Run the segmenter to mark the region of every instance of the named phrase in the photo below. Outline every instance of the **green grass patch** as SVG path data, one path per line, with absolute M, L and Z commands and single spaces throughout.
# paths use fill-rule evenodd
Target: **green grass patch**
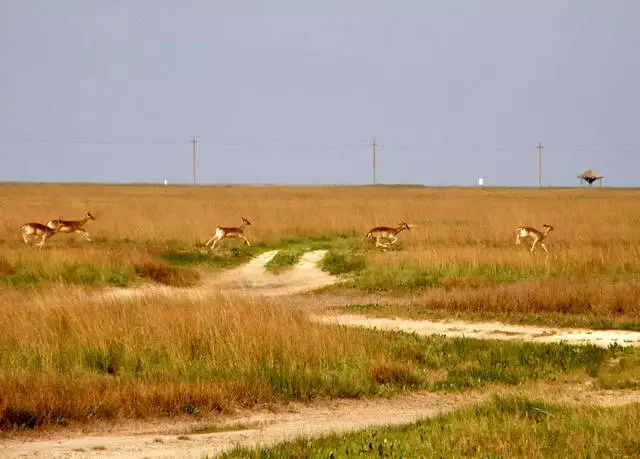
M 404 263 L 396 267 L 380 266 L 368 266 L 361 270 L 355 279 L 355 286 L 367 292 L 383 291 L 400 292 L 409 292 L 420 291 L 433 287 L 461 284 L 491 283 L 496 285 L 513 283 L 522 280 L 547 279 L 555 275 L 544 268 L 532 266 L 528 267 L 505 265 L 477 264 L 461 262 L 452 262 L 429 266 L 413 263 Z
M 289 248 L 281 249 L 265 266 L 266 270 L 272 273 L 277 274 L 291 267 L 300 261 L 301 257 L 309 250 L 305 247 L 298 247 L 294 248 Z
M 217 248 L 214 252 L 207 249 L 195 250 L 186 250 L 172 249 L 163 251 L 159 255 L 160 259 L 172 265 L 179 266 L 204 266 L 217 269 L 222 268 L 226 268 L 248 262 L 254 256 L 264 251 L 258 247 L 249 247 L 243 246 L 229 248 L 225 247 Z
M 59 283 L 69 285 L 102 286 L 126 286 L 136 278 L 132 267 L 115 264 L 99 265 L 88 263 L 67 263 L 52 267 L 44 267 L 41 263 L 34 261 L 22 261 L 14 264 L 10 273 L 0 274 L 0 283 L 12 287 L 19 287 L 36 285 L 42 283 Z
M 350 250 L 330 249 L 322 260 L 322 269 L 333 275 L 337 275 L 362 271 L 365 267 L 365 254 L 361 251 Z
M 271 272 L 278 273 L 297 263 L 305 252 L 317 250 L 327 250 L 327 254 L 323 258 L 321 262 L 322 269 L 333 275 L 343 274 L 361 270 L 365 265 L 365 254 L 362 249 L 360 241 L 356 238 L 341 235 L 334 238 L 323 237 L 299 239 L 284 239 L 278 243 L 285 245 L 266 266 Z
M 570 407 L 517 397 L 496 397 L 492 401 L 476 406 L 404 426 L 375 428 L 347 434 L 336 434 L 316 439 L 300 439 L 264 449 L 235 448 L 221 457 L 336 457 L 359 456 L 402 457 L 484 457 L 491 458 L 514 457 L 637 457 L 640 452 L 640 438 L 637 434 L 637 426 L 640 419 L 640 404 L 609 408 L 591 407 Z

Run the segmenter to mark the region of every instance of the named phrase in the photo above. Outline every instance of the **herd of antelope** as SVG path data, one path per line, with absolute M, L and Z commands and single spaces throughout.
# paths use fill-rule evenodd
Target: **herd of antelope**
M 38 223 L 28 223 L 21 226 L 22 236 L 25 244 L 31 244 L 34 238 L 39 238 L 38 247 L 42 248 L 47 240 L 57 233 L 77 233 L 83 235 L 88 242 L 92 241 L 88 233 L 83 227 L 89 220 L 96 220 L 88 210 L 84 217 L 78 220 L 64 220 L 60 218 L 49 220 L 46 225 Z M 385 250 L 398 242 L 398 234 L 405 230 L 409 230 L 410 226 L 404 220 L 396 227 L 378 226 L 373 228 L 366 234 L 366 238 L 371 239 L 376 246 Z M 213 237 L 206 242 L 204 246 L 211 246 L 211 250 L 215 249 L 217 243 L 224 239 L 242 239 L 247 246 L 251 245 L 249 240 L 244 234 L 244 230 L 247 226 L 251 226 L 251 222 L 242 216 L 242 225 L 238 227 L 216 227 Z M 538 243 L 547 253 L 549 251 L 543 241 L 554 228 L 550 225 L 544 223 L 542 232 L 534 228 L 521 226 L 516 228 L 516 244 L 520 244 L 522 239 L 532 239 L 531 253 Z

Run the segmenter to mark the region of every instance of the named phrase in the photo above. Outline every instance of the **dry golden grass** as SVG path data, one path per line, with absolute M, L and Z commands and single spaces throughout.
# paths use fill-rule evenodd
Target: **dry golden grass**
M 377 362 L 395 361 L 394 353 L 395 341 L 389 336 L 380 336 L 361 330 L 326 327 L 308 322 L 301 312 L 269 301 L 216 295 L 180 301 L 169 298 L 90 302 L 80 289 L 59 289 L 52 291 L 16 291 L 0 302 L 0 405 L 0 427 L 31 427 L 60 423 L 197 413 L 270 402 L 279 398 L 304 400 L 319 396 L 356 396 L 378 392 L 380 384 L 413 382 L 418 386 L 424 382 L 416 365 L 406 361 L 395 373 L 393 382 L 372 374 L 379 371 Z
M 637 385 L 637 354 L 630 350 L 591 348 L 580 349 L 564 345 L 541 346 L 432 338 L 322 325 L 308 321 L 302 311 L 291 308 L 285 300 L 249 299 L 217 294 L 178 300 L 169 296 L 144 299 L 90 301 L 81 289 L 58 289 L 43 291 L 14 291 L 0 301 L 0 424 L 0 428 L 47 426 L 61 424 L 212 412 L 282 400 L 310 400 L 316 397 L 357 397 L 412 389 L 457 390 L 495 383 L 519 384 L 529 380 L 566 378 L 614 387 L 619 383 Z
M 85 226 L 94 237 L 101 241 L 133 240 L 143 242 L 181 241 L 186 244 L 207 240 L 217 225 L 238 226 L 243 215 L 254 223 L 248 230 L 255 241 L 267 242 L 290 236 L 325 235 L 329 233 L 350 233 L 363 236 L 374 225 L 396 225 L 401 219 L 418 226 L 400 236 L 407 249 L 404 256 L 418 253 L 418 259 L 446 259 L 453 255 L 464 259 L 493 258 L 508 256 L 521 261 L 524 250 L 504 250 L 514 244 L 516 225 L 540 226 L 547 222 L 557 228 L 549 237 L 549 246 L 568 260 L 612 258 L 619 262 L 637 258 L 640 223 L 640 191 L 603 189 L 474 189 L 403 187 L 302 187 L 254 186 L 167 187 L 157 186 L 56 185 L 0 184 L 2 218 L 0 222 L 0 239 L 13 248 L 20 247 L 19 226 L 26 222 L 43 222 L 52 217 L 79 218 L 88 209 L 98 218 Z M 57 246 L 70 239 L 86 244 L 80 236 L 57 235 L 50 243 Z
M 492 353 L 491 345 L 452 344 L 439 355 L 432 373 L 422 371 L 440 342 L 428 344 L 429 356 L 414 338 L 380 337 L 371 332 L 327 328 L 307 323 L 299 312 L 268 303 L 226 298 L 190 303 L 136 301 L 108 304 L 90 302 L 82 287 L 66 287 L 65 283 L 95 285 L 124 282 L 137 272 L 151 278 L 189 284 L 197 277 L 174 272 L 158 261 L 156 252 L 167 247 L 188 248 L 211 237 L 217 225 L 234 226 L 245 216 L 253 223 L 246 233 L 255 244 L 273 244 L 284 238 L 347 235 L 353 248 L 361 243 L 367 260 L 354 285 L 364 289 L 422 288 L 420 300 L 426 308 L 474 313 L 529 314 L 544 312 L 594 317 L 615 322 L 637 320 L 640 298 L 635 280 L 640 269 L 640 191 L 597 189 L 432 189 L 417 187 L 194 187 L 0 184 L 0 277 L 18 277 L 25 264 L 38 268 L 26 274 L 46 277 L 51 283 L 36 288 L 12 289 L 9 283 L 0 283 L 0 370 L 0 406 L 5 424 L 48 424 L 71 418 L 78 420 L 162 415 L 270 401 L 275 397 L 303 398 L 318 395 L 354 396 L 380 391 L 380 385 L 408 386 L 439 383 L 440 379 L 462 375 L 479 360 L 476 352 Z M 60 234 L 50 239 L 44 251 L 23 245 L 19 232 L 20 224 L 57 217 L 80 218 L 88 209 L 98 218 L 85 226 L 95 242 L 89 244 L 81 236 Z M 415 226 L 400 235 L 400 250 L 379 252 L 363 236 L 376 225 L 394 225 L 403 220 Z M 546 222 L 557 228 L 547 239 L 551 254 L 527 252 L 527 247 L 514 245 L 517 225 L 541 227 Z M 485 372 L 511 382 L 525 376 L 499 373 L 520 370 L 509 361 Z M 501 355 L 512 355 L 519 362 L 517 345 L 504 345 L 486 360 L 489 367 Z M 555 374 L 556 367 L 546 371 L 530 368 L 530 377 Z M 445 367 L 461 349 L 458 367 Z M 568 348 L 562 350 L 564 360 L 577 361 Z M 538 365 L 547 365 L 545 358 L 535 359 Z
M 189 248 L 208 239 L 217 225 L 238 226 L 243 215 L 253 223 L 246 232 L 254 244 L 272 244 L 284 238 L 347 235 L 367 249 L 366 269 L 359 286 L 366 289 L 393 289 L 400 271 L 407 267 L 433 278 L 422 287 L 481 287 L 532 279 L 566 279 L 582 285 L 593 281 L 626 282 L 640 274 L 640 190 L 614 189 L 514 189 L 391 187 L 176 186 L 51 185 L 0 184 L 0 271 L 10 270 L 18 263 L 35 262 L 56 279 L 58 267 L 67 264 L 90 264 L 100 266 L 99 271 L 108 271 L 115 266 L 125 266 L 130 270 L 154 261 L 153 252 L 168 246 Z M 49 240 L 47 249 L 41 251 L 25 246 L 20 239 L 19 226 L 27 221 L 45 222 L 50 217 L 79 218 L 89 209 L 98 218 L 85 226 L 97 243 L 89 244 L 79 235 L 59 234 Z M 415 226 L 400 235 L 400 251 L 379 252 L 363 236 L 375 225 L 396 225 L 401 219 Z M 515 246 L 515 227 L 525 225 L 540 228 L 546 222 L 557 228 L 548 237 L 549 256 L 540 250 L 529 254 L 527 244 Z M 421 287 L 410 282 L 405 287 L 409 290 Z

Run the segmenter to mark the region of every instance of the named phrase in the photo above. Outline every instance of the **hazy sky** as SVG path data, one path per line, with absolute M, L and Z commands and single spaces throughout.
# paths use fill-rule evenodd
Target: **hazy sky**
M 589 167 L 602 173 L 608 186 L 640 186 L 640 0 L 412 0 L 249 0 L 235 1 L 93 0 L 0 0 L 0 181 L 162 182 L 185 183 L 192 181 L 191 137 L 198 137 L 198 177 L 199 183 L 370 184 L 371 139 L 378 143 L 378 182 L 436 185 L 473 185 L 481 174 L 488 185 L 536 185 L 536 143 L 544 143 L 543 185 L 577 185 L 576 175 Z

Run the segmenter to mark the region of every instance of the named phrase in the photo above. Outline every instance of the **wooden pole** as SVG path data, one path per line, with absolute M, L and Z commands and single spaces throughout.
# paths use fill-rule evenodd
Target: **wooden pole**
M 196 164 L 197 148 L 197 140 L 195 136 L 194 136 L 192 140 L 192 164 L 193 182 L 194 186 L 197 182 L 196 172 L 197 168 Z

